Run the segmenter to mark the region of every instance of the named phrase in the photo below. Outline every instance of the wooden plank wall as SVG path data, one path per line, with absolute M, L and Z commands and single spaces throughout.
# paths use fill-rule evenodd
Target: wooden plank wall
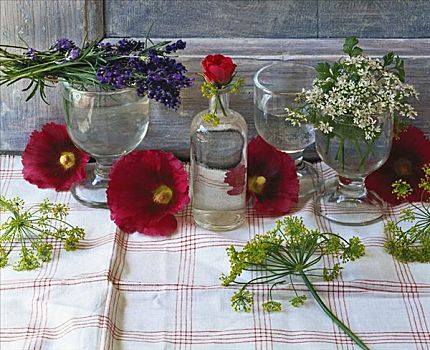
M 397 1 L 337 0 L 230 1 L 212 0 L 166 0 L 162 1 L 148 0 L 123 1 L 119 0 L 87 0 L 0 0 L 0 42 L 7 44 L 18 43 L 18 33 L 30 46 L 47 47 L 55 38 L 66 36 L 79 41 L 87 29 L 92 37 L 109 36 L 111 41 L 115 37 L 144 36 L 151 21 L 156 19 L 153 29 L 153 37 L 196 37 L 187 40 L 189 46 L 181 58 L 192 74 L 200 71 L 200 61 L 206 54 L 218 52 L 233 56 L 247 82 L 244 93 L 232 98 L 232 107 L 240 112 L 247 118 L 251 136 L 255 135 L 252 111 L 252 76 L 261 67 L 275 60 L 286 60 L 315 64 L 320 61 L 337 59 L 341 52 L 342 39 L 313 39 L 319 37 L 343 37 L 352 33 L 369 37 L 416 37 L 412 39 L 362 39 L 362 46 L 372 55 L 381 55 L 389 50 L 393 50 L 405 57 L 408 80 L 416 86 L 421 95 L 420 100 L 416 105 L 420 115 L 416 122 L 430 137 L 430 14 L 430 1 L 412 0 Z M 29 103 L 24 103 L 25 95 L 20 92 L 21 86 L 0 89 L 0 151 L 19 151 L 24 149 L 29 133 L 49 121 L 61 122 L 63 117 L 61 102 L 55 89 L 49 94 L 51 105 L 46 107 L 37 97 Z M 200 96 L 198 78 L 195 87 L 183 92 L 183 104 L 176 113 L 156 104 L 152 104 L 150 129 L 140 148 L 162 148 L 170 150 L 185 158 L 188 153 L 188 132 L 192 117 L 207 106 L 207 100 Z M 230 39 L 215 38 L 237 36 Z
M 87 32 L 91 38 L 100 38 L 104 37 L 103 12 L 103 2 L 96 0 L 0 0 L 0 43 L 4 44 L 26 46 L 25 42 L 31 47 L 46 49 L 58 38 L 68 37 L 77 42 L 81 42 Z M 57 121 L 62 120 L 62 107 L 57 89 L 46 89 L 50 103 L 49 107 L 37 97 L 26 103 L 25 96 L 21 91 L 27 84 L 23 82 L 9 87 L 1 86 L 0 91 L 0 150 L 21 150 L 25 147 L 29 133 L 49 121 Z
M 430 0 L 424 0 L 184 0 L 105 0 L 106 35 L 112 37 L 130 36 L 141 37 L 145 36 L 150 23 L 154 22 L 152 34 L 157 37 L 188 37 L 211 38 L 223 37 L 232 38 L 238 37 L 257 38 L 337 38 L 353 35 L 370 38 L 421 38 L 430 36 Z
M 277 37 L 281 38 L 316 37 L 317 33 L 317 0 L 268 0 L 258 1 L 238 0 L 234 1 L 216 0 L 194 0 L 189 1 L 173 0 L 141 0 L 135 1 L 119 0 L 106 0 L 106 35 L 112 37 L 130 36 L 145 37 L 149 24 L 154 23 L 151 32 L 154 37 L 195 37 L 206 38 L 229 37 L 253 37 L 266 38 Z

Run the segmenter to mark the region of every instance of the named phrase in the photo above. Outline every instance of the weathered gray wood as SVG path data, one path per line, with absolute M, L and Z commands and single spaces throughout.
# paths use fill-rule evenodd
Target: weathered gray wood
M 106 24 L 106 34 L 111 37 L 134 36 L 145 36 L 152 22 L 154 24 L 151 32 L 152 36 L 167 37 L 267 37 L 278 38 L 296 38 L 317 37 L 317 0 L 268 0 L 260 1 L 238 0 L 231 1 L 219 0 L 106 0 L 105 4 Z
M 80 43 L 87 32 L 91 38 L 103 38 L 103 3 L 99 0 L 51 0 L 47 1 L 31 0 L 0 0 L 0 43 L 24 46 L 28 45 L 40 49 L 48 48 L 57 38 L 68 37 Z M 59 95 L 55 89 L 48 89 L 48 98 L 51 104 L 46 106 L 38 97 L 25 104 L 25 95 L 21 91 L 25 86 L 25 82 L 8 87 L 0 87 L 0 149 L 11 150 L 21 149 L 25 146 L 29 133 L 34 129 L 39 127 L 49 120 L 62 120 L 62 110 Z M 24 41 L 18 41 L 20 36 Z
M 430 1 L 426 0 L 318 0 L 318 13 L 319 29 L 318 36 L 322 38 L 329 37 L 343 37 L 353 35 L 364 37 L 389 38 L 418 38 L 430 36 Z
M 339 58 L 341 53 L 342 40 L 338 39 L 228 39 L 189 39 L 187 43 L 187 49 L 179 59 L 189 68 L 191 74 L 201 71 L 200 63 L 203 57 L 210 53 L 218 52 L 228 55 L 232 55 L 239 67 L 239 74 L 246 78 L 246 85 L 243 93 L 232 97 L 231 107 L 244 115 L 247 119 L 251 137 L 255 135 L 255 130 L 253 121 L 252 76 L 261 67 L 275 60 L 290 60 L 314 65 L 318 62 L 325 60 L 335 60 Z M 186 157 L 188 153 L 189 140 L 188 136 L 190 124 L 193 117 L 197 112 L 207 107 L 207 99 L 201 96 L 199 88 L 200 82 L 196 76 L 196 87 L 184 91 L 180 109 L 176 113 L 157 104 L 152 104 L 151 111 L 151 121 L 149 131 L 140 148 L 163 148 L 174 152 L 181 157 Z M 420 114 L 415 123 L 430 135 L 430 63 L 430 39 L 421 39 L 409 40 L 393 39 L 385 40 L 365 39 L 359 44 L 369 53 L 378 57 L 392 49 L 401 54 L 406 60 L 406 68 L 408 80 L 413 83 L 421 94 L 420 101 L 415 104 Z M 31 123 L 24 125 L 17 122 L 17 118 L 10 120 L 8 125 L 2 124 L 0 128 L 7 127 L 6 142 L 1 143 L 0 149 L 17 150 L 23 149 L 27 136 L 35 127 L 39 127 L 49 119 L 62 122 L 61 104 L 55 101 L 58 114 L 51 114 L 44 118 L 40 118 L 36 110 L 30 115 Z M 15 114 L 11 110 L 10 115 Z
M 353 35 L 376 38 L 421 38 L 430 36 L 430 0 L 235 0 L 231 1 L 221 0 L 105 0 L 106 30 L 109 37 L 144 36 L 153 21 L 152 35 L 163 37 L 244 37 L 281 38 L 316 38 L 343 37 Z

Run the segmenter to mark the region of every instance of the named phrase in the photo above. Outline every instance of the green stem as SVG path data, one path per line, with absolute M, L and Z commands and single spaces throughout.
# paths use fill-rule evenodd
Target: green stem
M 217 103 L 221 108 L 221 110 L 224 116 L 227 117 L 227 115 L 223 105 L 222 104 L 221 98 L 220 98 L 219 94 L 216 95 Z
M 344 138 L 340 138 L 340 143 L 338 148 L 337 153 L 335 157 L 335 160 L 339 162 L 340 160 L 342 164 L 342 169 L 343 171 L 345 167 L 344 156 L 344 146 L 345 140 Z
M 366 140 L 365 142 L 367 146 L 367 150 L 364 156 L 362 155 L 361 150 L 359 147 L 358 145 L 358 147 L 360 151 L 361 161 L 359 167 L 359 171 L 362 170 L 364 170 L 364 168 L 363 168 L 366 161 L 373 152 L 373 147 L 377 139 L 378 138 L 374 138 L 369 144 Z
M 300 270 L 300 274 L 305 284 L 309 290 L 316 301 L 326 314 L 331 318 L 333 322 L 341 328 L 360 348 L 366 350 L 370 350 L 359 337 L 348 328 L 343 322 L 339 320 L 325 304 L 319 296 L 312 284 L 309 280 L 304 272 Z

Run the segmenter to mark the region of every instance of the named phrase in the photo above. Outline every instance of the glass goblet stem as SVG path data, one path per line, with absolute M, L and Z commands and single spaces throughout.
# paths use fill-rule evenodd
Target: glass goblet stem
M 319 176 L 315 169 L 308 163 L 303 160 L 303 154 L 304 150 L 296 152 L 289 152 L 283 151 L 286 153 L 295 161 L 296 170 L 299 181 L 300 187 L 299 198 L 306 198 L 314 192 L 319 190 L 320 184 L 321 186 Z
M 361 177 L 350 179 L 344 177 L 338 176 L 338 183 L 336 191 L 339 195 L 346 199 L 358 199 L 363 198 L 367 196 L 367 191 L 364 182 L 365 178 Z
M 96 162 L 94 172 L 99 181 L 108 181 L 109 177 L 109 173 L 113 164 L 113 161 L 111 161 L 103 159 L 96 159 Z

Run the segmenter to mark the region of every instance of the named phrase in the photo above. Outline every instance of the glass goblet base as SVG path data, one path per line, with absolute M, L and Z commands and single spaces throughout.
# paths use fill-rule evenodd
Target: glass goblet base
M 319 192 L 321 187 L 321 179 L 318 173 L 311 164 L 305 161 L 301 160 L 297 165 L 296 163 L 297 174 L 299 181 L 299 198 L 304 198 L 309 196 L 316 192 Z
M 200 227 L 213 231 L 229 231 L 239 227 L 245 222 L 245 210 L 216 211 L 200 210 L 193 207 L 193 216 L 196 224 Z
M 73 196 L 77 201 L 86 206 L 96 208 L 108 208 L 107 203 L 107 196 L 106 191 L 108 183 L 108 177 L 103 175 L 99 173 L 99 166 L 94 163 L 88 163 L 85 169 L 87 174 L 86 178 L 82 181 L 78 183 L 74 184 L 70 190 Z M 106 169 L 102 169 L 107 173 Z
M 317 210 L 319 214 L 330 221 L 343 225 L 354 226 L 362 226 L 371 224 L 380 220 L 387 213 L 387 204 L 375 193 L 366 189 L 361 181 L 356 182 L 352 181 L 347 184 L 340 179 L 338 184 L 331 182 L 326 182 L 316 201 Z

